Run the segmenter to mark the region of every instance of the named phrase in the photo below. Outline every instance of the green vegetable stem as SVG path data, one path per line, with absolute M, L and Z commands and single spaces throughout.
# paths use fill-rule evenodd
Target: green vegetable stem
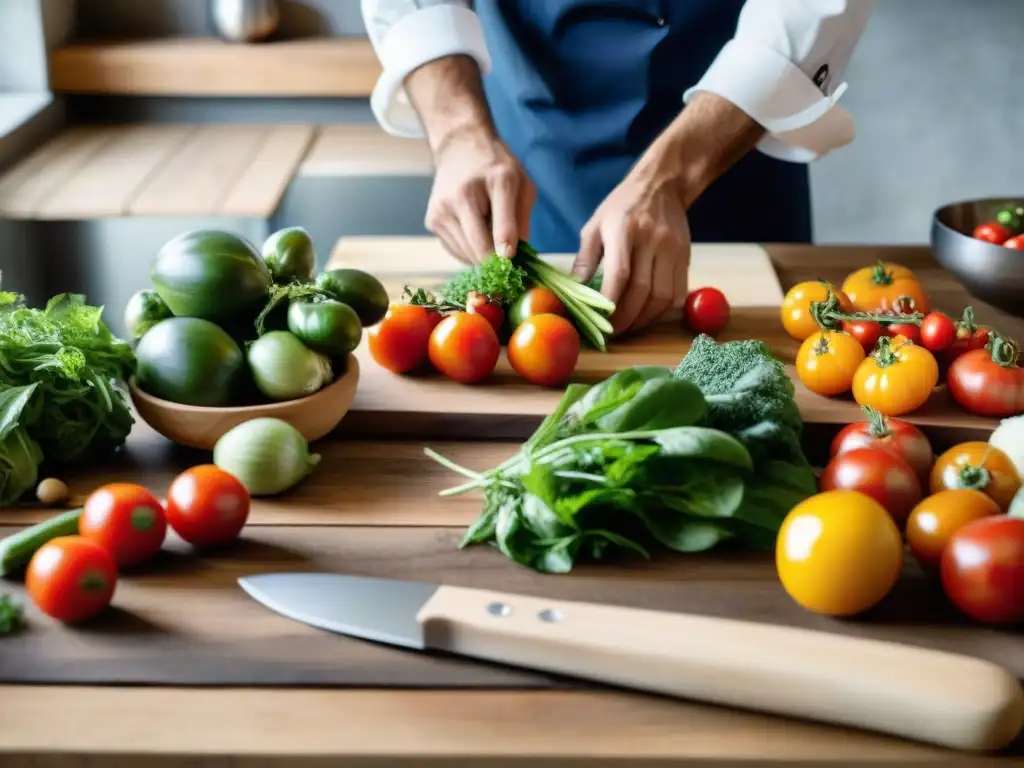
M 77 534 L 82 510 L 78 508 L 62 513 L 44 521 L 23 529 L 0 540 L 0 578 L 25 568 L 37 550 L 50 540 L 62 536 Z

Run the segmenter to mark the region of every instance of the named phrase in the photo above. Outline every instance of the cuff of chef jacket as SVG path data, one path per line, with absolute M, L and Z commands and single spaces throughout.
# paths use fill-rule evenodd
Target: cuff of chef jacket
M 371 95 L 371 108 L 381 127 L 391 135 L 406 138 L 421 138 L 425 136 L 423 127 L 404 90 L 403 83 L 408 74 L 424 64 L 437 59 L 454 55 L 468 55 L 476 61 L 483 76 L 490 71 L 491 61 L 485 42 L 481 25 L 476 13 L 465 7 L 450 5 L 437 5 L 424 8 L 402 18 L 389 30 L 379 46 L 378 54 L 383 71 Z
M 712 92 L 732 102 L 765 128 L 768 134 L 756 146 L 765 154 L 786 161 L 807 163 L 851 142 L 854 137 L 854 122 L 850 114 L 837 102 L 847 87 L 845 81 L 828 93 L 823 93 L 811 78 L 789 60 L 773 50 L 733 39 L 724 47 L 699 82 L 684 94 L 684 103 L 688 103 L 698 91 Z

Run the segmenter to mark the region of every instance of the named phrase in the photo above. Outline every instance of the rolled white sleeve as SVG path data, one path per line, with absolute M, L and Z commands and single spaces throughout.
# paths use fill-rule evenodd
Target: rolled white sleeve
M 873 9 L 876 0 L 747 0 L 742 10 L 734 37 L 725 45 L 700 81 L 683 95 L 686 103 L 698 92 L 712 92 L 734 103 L 767 130 L 757 148 L 765 154 L 791 162 L 810 162 L 852 141 L 855 134 L 853 117 L 837 102 L 848 87 L 843 78 L 849 61 Z
M 383 129 L 391 135 L 408 138 L 423 138 L 425 134 L 422 124 L 410 102 L 403 86 L 406 76 L 425 63 L 455 54 L 470 56 L 476 61 L 483 76 L 490 71 L 491 61 L 485 42 L 481 23 L 469 3 L 458 0 L 362 0 L 361 9 L 368 36 L 382 66 L 382 73 L 372 92 L 370 102 L 373 114 Z

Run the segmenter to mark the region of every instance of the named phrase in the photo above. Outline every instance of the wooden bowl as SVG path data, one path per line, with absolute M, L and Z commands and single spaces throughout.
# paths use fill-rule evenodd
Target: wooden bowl
M 360 375 L 359 363 L 355 355 L 349 355 L 346 372 L 329 385 L 307 397 L 288 401 L 248 406 L 226 407 L 202 407 L 176 403 L 155 397 L 139 389 L 133 376 L 128 383 L 131 399 L 142 420 L 160 434 L 176 443 L 193 448 L 212 450 L 219 438 L 235 426 L 251 419 L 261 417 L 277 418 L 292 425 L 310 442 L 320 439 L 332 431 L 347 413 L 354 399 Z

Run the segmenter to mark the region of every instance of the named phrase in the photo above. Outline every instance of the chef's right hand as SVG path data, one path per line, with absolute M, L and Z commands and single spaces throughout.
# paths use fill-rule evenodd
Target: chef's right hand
M 459 260 L 470 265 L 478 263 L 494 252 L 509 258 L 515 254 L 518 241 L 528 239 L 530 214 L 536 198 L 536 190 L 520 163 L 497 136 L 485 129 L 467 128 L 448 134 L 435 152 L 435 176 L 425 221 L 426 228 L 441 239 L 448 251 Z

